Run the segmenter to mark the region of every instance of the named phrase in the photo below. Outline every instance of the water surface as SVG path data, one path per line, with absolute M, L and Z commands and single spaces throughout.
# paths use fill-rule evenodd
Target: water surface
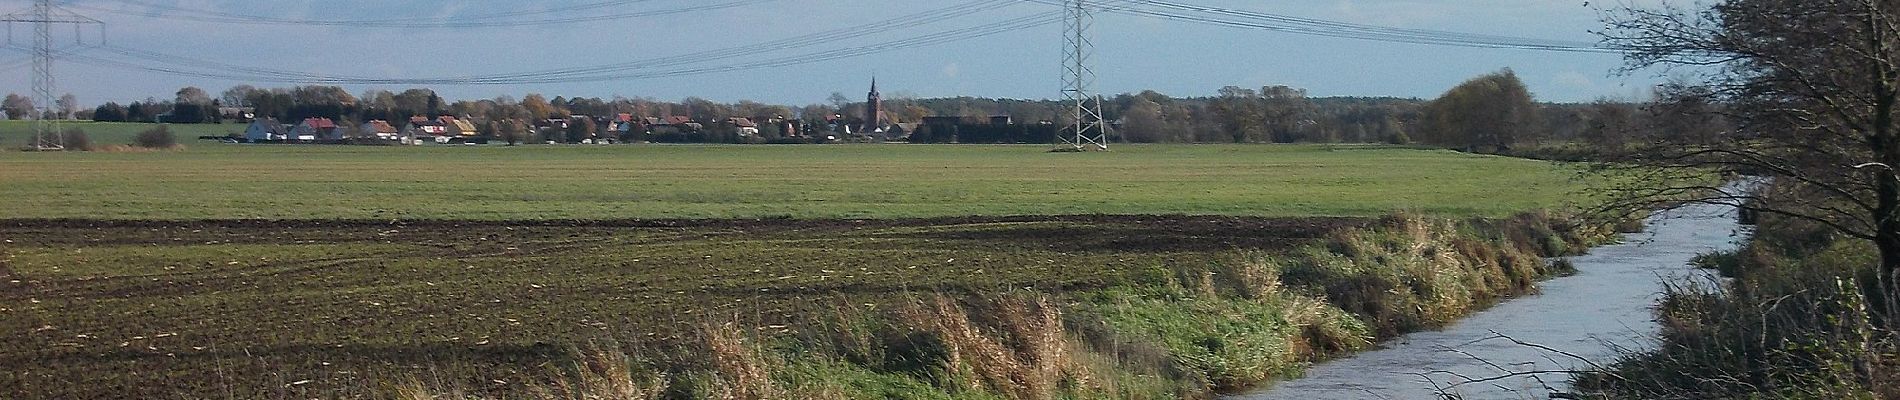
M 1687 278 L 1705 279 L 1706 274 L 1687 265 L 1695 255 L 1733 247 L 1743 233 L 1730 208 L 1705 206 L 1680 210 L 1654 219 L 1647 233 L 1628 235 L 1624 243 L 1594 249 L 1589 255 L 1572 258 L 1580 273 L 1543 283 L 1541 294 L 1509 301 L 1439 331 L 1415 333 L 1391 341 L 1378 350 L 1315 366 L 1302 378 L 1279 383 L 1260 392 L 1229 397 L 1233 399 L 1427 399 L 1437 397 L 1441 390 L 1468 399 L 1547 399 L 1553 391 L 1565 391 L 1568 376 L 1560 373 L 1534 374 L 1469 384 L 1472 379 L 1498 377 L 1514 373 L 1579 369 L 1589 365 L 1564 353 L 1603 363 L 1615 358 L 1617 347 L 1640 348 L 1651 345 L 1658 329 L 1651 312 L 1659 300 L 1663 281 Z M 1554 351 L 1516 343 L 1520 341 L 1548 347 Z

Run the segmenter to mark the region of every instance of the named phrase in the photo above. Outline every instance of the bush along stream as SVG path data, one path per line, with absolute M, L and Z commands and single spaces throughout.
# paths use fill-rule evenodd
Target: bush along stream
M 1562 262 L 1546 262 L 1546 257 L 1572 255 L 1615 237 L 1609 229 L 1578 227 L 1550 214 L 1534 213 L 1501 220 L 1451 220 L 1412 216 L 1390 217 L 1289 248 L 1270 251 L 1236 250 L 1206 265 L 1155 267 L 1105 287 L 1056 293 L 1040 291 L 942 291 L 908 294 L 902 304 L 873 311 L 841 296 L 831 310 L 789 326 L 754 327 L 740 319 L 707 319 L 692 339 L 676 343 L 615 343 L 574 347 L 560 372 L 537 378 L 527 392 L 545 398 L 936 398 L 948 399 L 1159 398 L 1209 398 L 1301 373 L 1313 363 L 1357 352 L 1405 333 L 1441 327 L 1508 298 L 1536 292 L 1539 280 L 1575 272 Z M 382 386 L 384 392 L 412 398 L 512 395 L 482 392 L 483 385 L 440 379 L 406 379 Z

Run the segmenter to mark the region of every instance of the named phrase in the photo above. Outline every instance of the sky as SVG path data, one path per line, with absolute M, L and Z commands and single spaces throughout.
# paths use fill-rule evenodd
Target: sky
M 617 64 L 756 44 L 793 36 L 856 26 L 878 26 L 877 32 L 643 72 L 726 66 L 845 51 L 942 31 L 1059 11 L 1057 7 L 1028 1 L 1007 2 L 952 18 L 905 18 L 973 0 L 565 0 L 545 2 L 477 1 L 65 0 L 62 6 L 106 23 L 103 28 L 55 29 L 60 46 L 76 46 L 75 56 L 128 61 L 144 66 L 177 67 L 129 58 L 98 45 L 127 48 L 254 68 L 338 76 L 425 78 L 504 74 Z M 1101 13 L 1095 22 L 1097 92 L 1112 94 L 1153 90 L 1175 96 L 1212 96 L 1220 87 L 1285 85 L 1307 89 L 1312 96 L 1380 96 L 1433 98 L 1466 79 L 1505 68 L 1514 69 L 1541 101 L 1566 102 L 1642 98 L 1662 77 L 1656 72 L 1616 73 L 1624 63 L 1618 55 L 1450 47 L 1328 38 Z M 452 101 L 540 93 L 551 97 L 643 97 L 674 101 L 691 96 L 723 102 L 745 100 L 794 105 L 824 103 L 834 91 L 860 100 L 874 75 L 886 97 L 1060 98 L 1062 86 L 1062 26 L 1050 24 L 942 44 L 901 47 L 864 56 L 808 63 L 677 76 L 552 83 L 487 85 L 341 85 L 353 92 L 429 87 Z M 1372 25 L 1573 41 L 1596 41 L 1599 11 L 1578 0 L 1176 0 L 1181 3 Z M 59 92 L 75 94 L 83 105 L 169 97 L 183 86 L 198 86 L 215 94 L 231 86 L 288 87 L 296 83 L 185 76 L 64 58 L 56 64 Z M 15 23 L 9 36 L 14 48 L 1 53 L 0 85 L 21 94 L 31 92 L 29 53 L 22 50 L 31 27 Z M 526 26 L 404 27 L 378 21 L 443 21 L 503 21 Z M 185 20 L 208 12 L 261 16 L 296 22 L 243 23 Z M 4 0 L 0 8 L 26 11 L 30 1 Z M 670 10 L 679 12 L 654 16 L 600 17 Z M 337 25 L 311 24 L 318 20 L 356 22 Z M 585 22 L 537 23 L 585 17 Z

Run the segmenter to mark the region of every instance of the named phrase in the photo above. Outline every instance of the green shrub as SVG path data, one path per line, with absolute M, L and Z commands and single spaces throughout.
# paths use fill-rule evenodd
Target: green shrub
M 59 133 L 59 145 L 68 151 L 90 151 L 94 147 L 87 133 L 78 128 L 66 128 Z
M 170 131 L 167 125 L 158 125 L 158 126 L 145 130 L 137 134 L 134 139 L 134 145 L 140 147 L 154 149 L 168 149 L 178 146 L 176 138 Z

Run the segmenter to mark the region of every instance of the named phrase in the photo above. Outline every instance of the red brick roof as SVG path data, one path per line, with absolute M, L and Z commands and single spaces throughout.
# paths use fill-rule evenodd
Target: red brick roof
M 380 120 L 373 120 L 367 123 L 369 130 L 374 133 L 397 133 L 400 132 L 386 121 Z
M 304 121 L 304 123 L 316 129 L 333 129 L 337 127 L 333 120 L 326 118 L 309 118 Z

